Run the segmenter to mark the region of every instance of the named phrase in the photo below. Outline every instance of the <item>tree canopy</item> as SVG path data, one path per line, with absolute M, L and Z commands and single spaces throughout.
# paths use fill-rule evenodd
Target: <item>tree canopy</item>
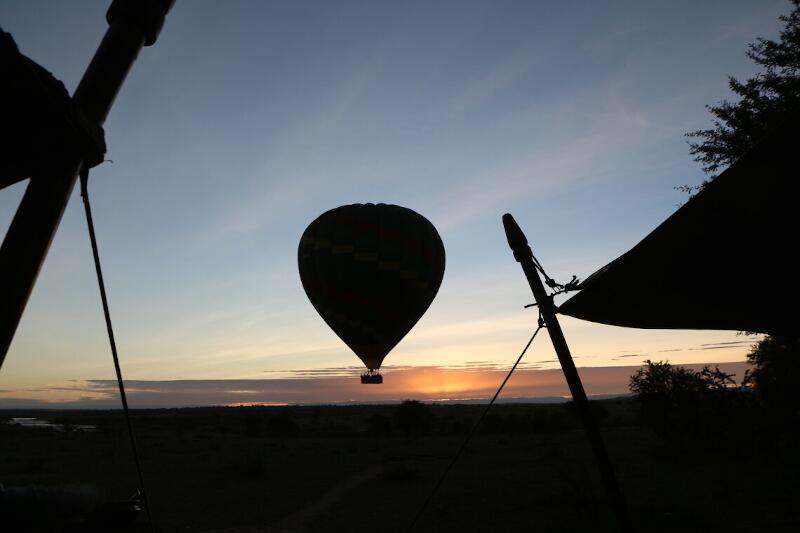
M 747 371 L 744 381 L 744 385 L 754 388 L 767 406 L 778 411 L 795 416 L 800 409 L 800 397 L 797 390 L 797 385 L 800 378 L 800 339 L 788 337 L 774 336 L 768 336 L 760 341 L 747 356 L 748 362 L 753 365 L 753 369 Z
M 714 118 L 712 128 L 698 130 L 687 134 L 690 139 L 690 152 L 712 180 L 720 167 L 728 165 L 740 157 L 769 132 L 777 127 L 792 114 L 800 112 L 800 0 L 789 0 L 793 6 L 791 12 L 778 18 L 785 24 L 777 41 L 761 38 L 748 45 L 747 56 L 763 68 L 758 74 L 744 81 L 731 76 L 728 83 L 731 90 L 741 98 L 735 102 L 724 100 L 718 105 L 707 107 Z M 795 390 L 800 373 L 800 341 L 795 338 L 768 336 L 755 345 L 747 357 L 754 368 L 747 373 L 743 384 L 753 388 L 768 406 L 795 414 L 800 406 L 800 398 Z M 698 187 L 683 186 L 679 188 L 690 192 Z M 650 372 L 656 377 L 658 368 L 650 368 Z M 631 380 L 631 390 L 634 385 L 634 376 Z M 777 232 L 789 228 L 776 228 Z
M 800 0 L 790 0 L 794 7 L 790 13 L 779 18 L 785 24 L 778 41 L 760 38 L 748 45 L 747 56 L 764 69 L 744 82 L 730 75 L 728 82 L 730 89 L 741 98 L 735 102 L 724 100 L 716 106 L 706 106 L 714 118 L 712 128 L 693 131 L 686 135 L 691 138 L 690 152 L 712 178 L 720 167 L 728 165 L 740 157 L 766 134 L 782 122 L 789 113 L 800 110 Z
M 629 390 L 636 395 L 637 400 L 641 407 L 644 420 L 661 436 L 668 436 L 674 433 L 686 433 L 690 427 L 709 427 L 726 418 L 724 413 L 736 404 L 730 400 L 731 393 L 738 390 L 732 374 L 725 373 L 717 366 L 713 368 L 706 365 L 698 371 L 680 366 L 674 366 L 667 362 L 655 362 L 648 360 L 629 380 Z

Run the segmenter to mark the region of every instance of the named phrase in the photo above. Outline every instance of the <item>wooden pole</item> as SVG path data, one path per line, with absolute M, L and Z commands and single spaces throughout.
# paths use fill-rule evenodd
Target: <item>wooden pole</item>
M 45 175 L 32 176 L 0 248 L 0 368 L 2 365 L 65 209 L 83 162 L 81 154 L 76 154 L 67 160 L 53 161 Z M 113 0 L 106 15 L 109 27 L 92 60 L 82 78 L 73 97 L 88 119 L 102 126 L 125 79 L 141 48 L 154 43 L 174 0 Z
M 581 418 L 609 496 L 615 508 L 620 530 L 626 533 L 632 533 L 634 530 L 611 462 L 597 424 L 591 412 L 587 397 L 556 315 L 556 310 L 552 297 L 547 294 L 534 263 L 532 251 L 524 234 L 511 214 L 504 214 L 503 223 L 507 239 L 516 260 L 522 267 L 538 306 L 557 355 L 570 390 L 573 400 Z

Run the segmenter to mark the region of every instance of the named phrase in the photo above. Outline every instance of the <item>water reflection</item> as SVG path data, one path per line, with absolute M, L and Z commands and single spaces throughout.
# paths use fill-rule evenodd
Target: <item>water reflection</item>
M 89 432 L 94 431 L 97 429 L 96 425 L 86 424 L 78 424 L 74 425 L 57 423 L 32 417 L 16 417 L 8 419 L 7 423 L 11 425 L 16 425 L 25 427 L 50 429 L 58 432 L 77 431 L 85 431 Z

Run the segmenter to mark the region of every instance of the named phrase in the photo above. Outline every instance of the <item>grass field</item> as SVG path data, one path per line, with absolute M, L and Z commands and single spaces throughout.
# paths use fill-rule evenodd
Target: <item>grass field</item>
M 398 405 L 364 406 L 211 408 L 134 411 L 134 421 L 154 515 L 160 531 L 235 531 L 404 532 L 482 408 L 476 405 L 431 405 L 405 418 Z M 659 437 L 639 423 L 637 405 L 630 400 L 603 401 L 603 433 L 638 531 L 771 531 L 800 531 L 800 454 L 793 438 L 758 438 L 743 427 L 715 435 Z M 566 405 L 496 405 L 413 531 L 446 532 L 489 531 L 616 531 L 590 449 L 574 415 Z M 70 425 L 95 424 L 96 432 L 57 431 L 0 424 L 0 481 L 4 486 L 83 484 L 96 486 L 102 499 L 124 499 L 136 490 L 136 477 L 120 411 L 4 411 L 0 418 L 31 416 Z

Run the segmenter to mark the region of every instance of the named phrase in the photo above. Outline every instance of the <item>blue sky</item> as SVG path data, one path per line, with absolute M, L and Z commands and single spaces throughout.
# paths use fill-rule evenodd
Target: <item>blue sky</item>
M 296 271 L 296 246 L 307 224 L 327 209 L 352 202 L 386 202 L 410 207 L 430 219 L 442 235 L 449 262 L 438 298 L 417 326 L 387 359 L 387 366 L 454 366 L 471 361 L 510 362 L 527 339 L 536 317 L 521 307 L 532 299 L 504 240 L 499 216 L 511 211 L 530 238 L 536 254 L 554 278 L 584 277 L 635 244 L 686 199 L 673 186 L 702 181 L 701 169 L 690 158 L 683 133 L 711 124 L 704 106 L 729 96 L 726 76 L 748 77 L 755 69 L 745 55 L 746 44 L 759 36 L 775 38 L 789 3 L 782 0 L 563 2 L 223 2 L 178 0 L 156 45 L 143 51 L 105 124 L 110 160 L 92 172 L 91 193 L 114 322 L 126 376 L 136 380 L 245 379 L 292 375 L 293 370 L 341 368 L 358 363 L 307 302 Z M 74 194 L 0 375 L 0 399 L 76 400 L 82 387 L 63 385 L 113 377 L 83 214 Z M 48 68 L 72 91 L 104 32 L 106 2 L 0 2 L 0 25 L 14 36 L 21 51 Z M 564 320 L 564 329 L 581 366 L 633 365 L 648 357 L 682 363 L 742 360 L 749 344 L 732 332 L 638 331 Z M 25 186 L 20 184 L 0 192 L 0 227 L 4 232 Z M 552 349 L 542 341 L 530 360 L 552 360 Z

